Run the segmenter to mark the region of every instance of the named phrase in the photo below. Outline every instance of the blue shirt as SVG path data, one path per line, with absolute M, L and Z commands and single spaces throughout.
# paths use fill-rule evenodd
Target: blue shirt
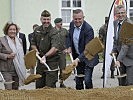
M 73 40 L 75 49 L 77 54 L 80 54 L 78 49 L 79 39 L 80 34 L 82 25 L 80 27 L 76 27 L 75 25 L 73 36 Z

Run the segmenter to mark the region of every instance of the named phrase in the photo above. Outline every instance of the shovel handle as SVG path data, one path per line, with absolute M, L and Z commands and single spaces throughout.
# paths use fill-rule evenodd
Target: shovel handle
M 73 63 L 74 59 L 73 58 L 72 53 L 69 53 L 70 58 L 72 63 Z M 76 74 L 77 73 L 75 67 L 74 70 L 74 74 Z
M 5 80 L 1 72 L 0 71 L 0 75 L 2 79 L 2 81 L 6 82 L 5 81 Z
M 74 61 L 73 58 L 72 53 L 69 53 L 69 55 L 72 63 Z
M 44 65 L 48 68 L 48 71 L 51 71 L 50 67 L 43 61 Z M 36 57 L 41 61 L 41 57 L 36 53 Z
M 0 71 L 0 75 L 2 79 L 2 82 L 5 84 L 11 84 L 15 81 L 6 82 L 1 72 Z
M 113 58 L 115 63 L 116 63 L 116 57 L 114 53 L 112 53 Z M 116 67 L 118 71 L 119 76 L 120 75 L 120 71 L 118 66 L 116 66 Z

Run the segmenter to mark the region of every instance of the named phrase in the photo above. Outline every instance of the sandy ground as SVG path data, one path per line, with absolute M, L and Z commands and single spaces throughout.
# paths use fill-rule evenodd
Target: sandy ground
M 93 82 L 94 88 L 103 88 L 103 79 L 101 79 L 102 73 L 102 63 L 100 63 L 96 66 L 95 66 L 93 74 Z M 109 73 L 107 79 L 107 84 L 105 85 L 105 89 L 107 87 L 108 88 L 113 87 L 117 87 L 118 86 L 118 82 L 117 78 L 111 79 L 110 76 L 110 71 L 107 72 Z M 75 81 L 74 80 L 75 74 L 73 74 L 63 83 L 68 87 L 70 87 L 75 89 Z M 28 90 L 35 89 L 35 83 L 34 82 L 32 83 L 28 84 L 30 85 L 21 86 L 20 89 L 27 89 Z M 0 89 L 4 89 L 4 86 L 2 82 L 0 84 Z M 57 87 L 59 87 L 59 82 L 57 82 Z M 115 73 L 116 75 L 116 72 Z

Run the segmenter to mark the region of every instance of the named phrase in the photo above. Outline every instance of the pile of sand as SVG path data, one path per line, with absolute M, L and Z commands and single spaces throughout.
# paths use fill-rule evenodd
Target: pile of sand
M 125 87 L 109 88 L 92 89 L 86 90 L 78 90 L 66 88 L 46 88 L 31 90 L 0 90 L 0 100 L 133 100 L 133 86 L 129 86 Z

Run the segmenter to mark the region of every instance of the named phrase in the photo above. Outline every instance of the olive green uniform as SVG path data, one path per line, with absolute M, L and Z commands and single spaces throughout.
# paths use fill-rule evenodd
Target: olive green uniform
M 31 43 L 31 44 L 36 46 L 40 54 L 39 54 L 41 57 L 45 55 L 52 47 L 54 47 L 58 49 L 59 42 L 58 41 L 58 37 L 56 33 L 56 30 L 51 26 L 53 25 L 49 25 L 49 27 L 44 29 L 42 25 L 38 27 L 34 32 L 35 36 L 34 34 L 33 39 Z M 42 79 L 41 77 L 40 79 L 36 81 L 36 88 L 41 88 L 46 86 L 51 87 L 56 87 L 56 83 L 58 79 L 58 71 L 47 71 L 47 67 L 43 64 L 40 63 L 40 61 L 38 61 L 36 70 L 36 74 L 40 74 L 42 75 Z M 49 65 L 50 69 L 56 69 L 58 68 L 58 64 L 59 56 L 58 52 L 52 56 L 48 57 L 46 57 L 46 63 Z
M 66 54 L 62 51 L 66 49 L 66 39 L 68 32 L 65 28 L 60 28 L 62 29 L 58 30 L 57 31 L 59 42 L 59 48 L 60 56 L 59 63 L 60 73 L 59 78 L 62 79 L 62 78 L 61 74 L 63 68 L 64 70 L 66 66 Z M 55 29 L 56 29 L 56 28 L 55 27 Z

